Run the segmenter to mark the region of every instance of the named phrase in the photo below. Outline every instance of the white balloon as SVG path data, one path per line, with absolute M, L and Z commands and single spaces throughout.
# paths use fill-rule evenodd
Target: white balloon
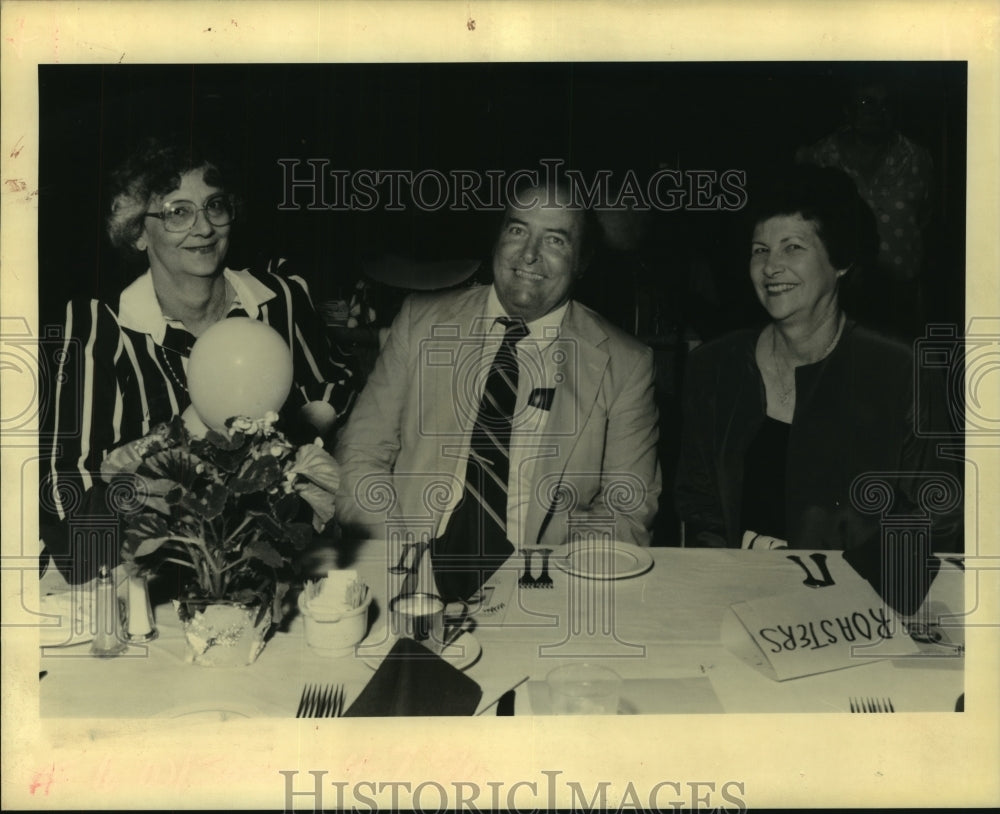
M 246 317 L 235 317 L 221 320 L 210 327 L 197 339 L 192 349 L 187 370 L 188 387 L 193 406 L 204 423 L 217 431 L 224 431 L 226 420 L 234 416 L 244 416 L 257 420 L 270 411 L 279 412 L 285 401 L 292 385 L 293 365 L 290 349 L 278 332 L 261 322 Z
M 202 438 L 208 433 L 208 428 L 200 417 L 193 404 L 186 408 L 181 417 L 189 434 L 194 438 Z

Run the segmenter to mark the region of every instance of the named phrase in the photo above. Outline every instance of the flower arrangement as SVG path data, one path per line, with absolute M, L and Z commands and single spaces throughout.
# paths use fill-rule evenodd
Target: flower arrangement
M 259 600 L 263 608 L 273 598 L 278 581 L 291 574 L 296 556 L 333 516 L 333 498 L 339 483 L 339 466 L 318 441 L 294 447 L 275 426 L 278 416 L 273 412 L 258 420 L 240 417 L 228 419 L 225 433 L 210 430 L 202 437 L 191 436 L 181 416 L 153 429 L 147 436 L 113 450 L 102 464 L 102 477 L 113 486 L 125 479 L 127 500 L 121 501 L 124 526 L 123 563 L 128 574 L 149 574 L 168 561 L 191 571 L 191 577 L 182 600 L 199 602 L 223 600 L 250 605 Z M 312 510 L 312 520 L 301 519 L 306 503 Z

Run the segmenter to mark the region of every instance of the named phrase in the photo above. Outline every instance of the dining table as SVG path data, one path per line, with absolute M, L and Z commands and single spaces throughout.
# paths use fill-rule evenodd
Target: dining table
M 780 681 L 767 672 L 731 606 L 772 597 L 814 595 L 819 590 L 801 563 L 810 551 L 624 547 L 625 565 L 609 575 L 583 569 L 564 551 L 554 550 L 545 568 L 519 550 L 490 578 L 475 599 L 458 610 L 463 631 L 448 649 L 448 660 L 483 689 L 475 714 L 547 715 L 552 712 L 545 676 L 560 665 L 585 663 L 611 667 L 621 678 L 619 715 L 853 712 L 856 701 L 875 700 L 896 712 L 951 712 L 961 709 L 964 690 L 963 565 L 961 556 L 938 556 L 933 582 L 917 614 L 892 617 L 898 626 L 921 620 L 920 631 L 934 630 L 906 652 L 858 646 L 849 666 Z M 315 651 L 306 640 L 303 616 L 294 610 L 279 623 L 254 663 L 237 667 L 206 667 L 187 663 L 183 629 L 169 601 L 153 606 L 157 637 L 111 658 L 92 657 L 86 625 L 52 609 L 87 605 L 93 586 L 68 585 L 53 568 L 40 580 L 41 607 L 48 615 L 40 621 L 40 713 L 41 717 L 201 718 L 295 717 L 305 687 L 316 684 L 343 686 L 348 708 L 371 680 L 394 639 L 388 629 L 388 601 L 400 585 L 400 549 L 385 540 L 368 540 L 346 549 L 334 544 L 318 547 L 304 561 L 306 578 L 320 579 L 332 570 L 353 570 L 373 595 L 365 640 L 339 658 Z M 823 552 L 831 581 L 858 578 L 841 551 Z

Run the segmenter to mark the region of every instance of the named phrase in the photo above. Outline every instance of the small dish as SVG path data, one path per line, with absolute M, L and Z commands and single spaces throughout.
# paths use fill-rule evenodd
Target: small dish
M 647 549 L 633 544 L 616 541 L 589 541 L 568 545 L 565 553 L 558 551 L 551 558 L 552 563 L 561 570 L 573 576 L 603 580 L 621 579 L 641 575 L 653 567 L 653 558 Z
M 174 707 L 157 713 L 152 717 L 159 718 L 195 718 L 207 721 L 224 721 L 232 719 L 246 719 L 260 716 L 260 711 L 250 708 L 237 708 L 223 705 L 215 706 L 209 703 L 195 703 Z

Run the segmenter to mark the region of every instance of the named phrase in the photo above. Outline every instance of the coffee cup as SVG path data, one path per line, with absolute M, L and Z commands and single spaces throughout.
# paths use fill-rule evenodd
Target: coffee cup
M 391 600 L 389 607 L 393 634 L 399 637 L 407 637 L 423 644 L 433 651 L 438 652 L 442 649 L 445 641 L 444 602 L 435 594 L 415 592 L 398 595 Z

